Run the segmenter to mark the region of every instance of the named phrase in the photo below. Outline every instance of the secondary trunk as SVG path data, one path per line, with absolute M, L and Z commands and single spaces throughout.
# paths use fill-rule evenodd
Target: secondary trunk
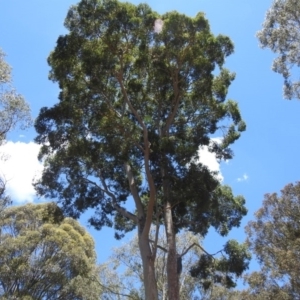
M 168 201 L 165 205 L 165 221 L 167 240 L 168 247 L 167 268 L 168 295 L 168 300 L 180 300 L 179 291 L 179 281 L 177 263 L 177 259 L 176 240 L 173 225 L 172 213 L 172 209 L 171 205 Z
M 140 233 L 138 237 L 139 239 L 139 246 L 143 267 L 143 274 L 145 294 L 145 300 L 158 300 L 158 292 L 155 273 L 155 259 L 153 256 L 151 248 L 149 242 L 149 238 L 145 237 L 141 234 Z
M 176 236 L 174 230 L 173 221 L 171 200 L 170 193 L 170 186 L 167 169 L 166 167 L 167 163 L 166 163 L 168 159 L 164 158 L 164 166 L 161 167 L 161 173 L 163 180 L 164 205 L 164 219 L 167 241 L 167 273 L 168 295 L 168 300 L 179 300 L 179 280 L 177 270 L 177 255 L 176 240 Z

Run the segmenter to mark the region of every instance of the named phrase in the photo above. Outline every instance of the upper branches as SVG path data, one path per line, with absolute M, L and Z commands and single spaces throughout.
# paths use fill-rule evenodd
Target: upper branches
M 135 214 L 139 220 L 146 220 L 145 232 L 149 232 L 157 210 L 164 200 L 162 185 L 165 175 L 173 190 L 171 198 L 177 225 L 185 223 L 187 215 L 202 202 L 199 195 L 205 195 L 203 209 L 210 210 L 211 194 L 218 185 L 211 173 L 198 163 L 197 172 L 189 163 L 199 156 L 199 147 L 210 144 L 211 135 L 219 134 L 225 119 L 231 124 L 224 132 L 223 142 L 210 148 L 219 158 L 231 158 L 230 146 L 245 128 L 237 104 L 233 101 L 226 101 L 227 90 L 235 76 L 223 68 L 226 57 L 233 52 L 233 46 L 229 38 L 222 36 L 213 36 L 203 14 L 198 14 L 194 19 L 173 11 L 160 16 L 144 4 L 136 6 L 112 0 L 108 1 L 83 1 L 71 8 L 65 22 L 69 32 L 58 39 L 56 47 L 47 60 L 51 67 L 50 78 L 60 84 L 60 102 L 52 108 L 43 108 L 36 122 L 37 142 L 43 145 L 39 158 L 46 158 L 46 167 L 40 182 L 36 184 L 39 194 L 59 198 L 69 212 L 77 216 L 87 208 L 96 208 L 97 212 L 93 224 L 113 226 L 115 217 L 123 216 L 124 220 Z M 119 209 L 133 195 L 135 207 L 131 211 L 123 212 Z M 159 18 L 164 21 L 161 33 L 155 33 L 153 29 L 154 21 Z M 221 70 L 219 75 L 214 75 L 217 66 Z M 177 209 L 175 203 L 186 203 Z M 97 184 L 87 183 L 86 178 Z M 161 167 L 166 169 L 163 177 Z M 204 222 L 208 227 L 212 221 Z M 244 214 L 239 212 L 236 219 Z

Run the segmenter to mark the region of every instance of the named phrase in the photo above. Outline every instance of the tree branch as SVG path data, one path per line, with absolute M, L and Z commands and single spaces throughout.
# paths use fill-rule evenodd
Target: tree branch
M 153 216 L 154 207 L 156 198 L 156 190 L 155 186 L 150 169 L 149 165 L 150 143 L 148 139 L 148 132 L 147 128 L 138 112 L 133 106 L 129 98 L 126 90 L 123 83 L 123 74 L 121 70 L 120 72 L 115 74 L 121 88 L 123 96 L 131 111 L 134 115 L 138 121 L 138 122 L 143 129 L 144 149 L 144 157 L 146 176 L 148 181 L 150 193 L 149 200 L 147 208 L 145 224 L 143 230 L 142 234 L 148 236 L 149 234 L 152 222 Z M 122 70 L 122 59 L 121 62 L 120 60 Z
M 136 110 L 133 106 L 129 98 L 126 90 L 123 83 L 123 79 L 122 77 L 123 75 L 120 71 L 117 75 L 116 73 L 116 77 L 120 85 L 124 98 L 130 109 L 138 121 L 138 122 L 145 131 L 146 127 L 142 119 Z
M 156 257 L 158 243 L 159 233 L 159 227 L 160 229 L 159 220 L 159 214 L 157 205 L 157 201 L 156 204 L 156 225 L 155 238 L 152 251 L 154 260 Z
M 157 244 L 156 247 L 162 250 L 167 253 L 168 251 L 168 250 L 161 246 Z M 149 238 L 149 242 L 154 243 L 156 242 L 154 241 L 150 239 Z
M 135 300 L 136 298 L 129 295 L 113 291 L 113 290 L 106 286 L 100 283 L 98 279 L 96 278 L 97 283 L 105 290 L 106 290 L 111 293 L 115 295 L 123 296 L 128 298 L 133 299 Z
M 144 132 L 144 139 L 145 147 L 147 143 L 147 145 L 144 156 L 145 168 L 147 178 L 149 186 L 150 193 L 149 200 L 147 208 L 146 219 L 144 228 L 143 233 L 144 234 L 148 236 L 149 234 L 153 218 L 154 207 L 156 200 L 156 189 L 149 165 L 149 154 L 150 144 L 148 140 L 148 134 L 145 130 Z
M 113 193 L 109 191 L 104 179 L 103 178 L 100 171 L 99 172 L 99 177 L 104 188 L 102 188 L 94 182 L 86 178 L 84 179 L 88 182 L 96 186 L 102 191 L 105 193 L 111 198 L 113 207 L 121 214 L 125 217 L 129 219 L 130 219 L 136 223 L 138 223 L 138 219 L 137 216 L 131 213 L 124 208 L 122 207 L 118 204 L 114 194 Z
M 124 164 L 126 174 L 127 176 L 130 189 L 132 195 L 137 209 L 139 218 L 143 217 L 144 213 L 144 209 L 135 183 L 134 177 L 132 173 L 131 167 L 128 162 Z
M 212 255 L 206 251 L 203 247 L 196 243 L 191 244 L 180 256 L 181 257 L 182 257 L 187 254 L 189 250 L 195 246 L 199 247 L 203 252 L 210 256 L 214 259 L 216 259 L 212 256 L 214 255 Z
M 174 119 L 178 109 L 180 97 L 178 96 L 180 95 L 178 87 L 178 71 L 177 69 L 176 78 L 173 78 L 173 82 L 174 94 L 175 94 L 174 99 L 174 107 L 173 112 L 171 109 L 171 111 L 167 118 L 166 123 L 164 130 L 164 135 L 168 135 L 169 129 Z

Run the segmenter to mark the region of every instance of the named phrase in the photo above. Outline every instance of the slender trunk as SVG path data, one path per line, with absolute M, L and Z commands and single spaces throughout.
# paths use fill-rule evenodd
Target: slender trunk
M 155 260 L 153 257 L 152 251 L 149 243 L 149 239 L 144 237 L 142 234 L 139 234 L 139 246 L 143 267 L 143 274 L 145 294 L 145 300 L 158 300 L 158 292 L 156 279 L 155 272 Z
M 150 144 L 148 140 L 148 133 L 146 128 L 144 128 L 144 145 L 145 147 L 144 152 L 145 170 L 150 192 L 148 204 L 146 207 L 146 213 L 144 210 L 135 182 L 134 177 L 132 173 L 131 168 L 129 163 L 125 163 L 125 170 L 128 180 L 130 188 L 131 193 L 135 202 L 138 213 L 138 234 L 139 248 L 142 261 L 143 269 L 143 280 L 145 292 L 145 300 L 158 300 L 158 291 L 156 279 L 155 268 L 155 262 L 156 250 L 154 251 L 152 250 L 149 239 L 150 230 L 153 219 L 153 212 L 155 203 L 156 195 L 156 191 L 154 182 L 150 171 L 149 162 L 149 150 Z
M 168 300 L 180 300 L 179 291 L 179 278 L 177 270 L 177 257 L 176 242 L 174 230 L 173 226 L 172 211 L 171 203 L 167 202 L 165 205 L 165 223 L 167 239 L 168 248 L 167 269 L 168 294 Z
M 179 293 L 179 279 L 177 269 L 177 256 L 176 237 L 173 224 L 172 208 L 170 196 L 170 186 L 167 172 L 166 168 L 162 167 L 163 188 L 164 196 L 164 217 L 167 242 L 168 257 L 167 258 L 167 273 L 168 295 L 168 300 L 180 300 Z

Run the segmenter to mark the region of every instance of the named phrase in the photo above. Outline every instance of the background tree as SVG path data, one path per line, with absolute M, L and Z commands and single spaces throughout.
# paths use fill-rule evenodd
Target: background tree
M 6 182 L 5 178 L 0 176 L 0 217 L 6 207 L 10 204 L 12 203 L 10 196 L 7 194 L 6 189 Z
M 215 286 L 213 286 L 208 290 L 202 294 L 200 299 L 203 300 L 245 300 L 243 292 L 233 289 L 229 289 L 223 286 L 217 285 Z
M 102 297 L 106 300 L 117 300 L 126 298 L 138 300 L 143 299 L 143 272 L 141 267 L 142 263 L 138 248 L 138 239 L 136 235 L 135 237 L 125 244 L 119 247 L 113 249 L 112 255 L 108 261 L 100 266 L 100 275 L 103 292 Z M 177 250 L 181 260 L 182 269 L 180 275 L 179 281 L 180 289 L 180 300 L 216 299 L 221 300 L 240 299 L 240 292 L 226 288 L 226 285 L 221 285 L 216 282 L 212 282 L 206 289 L 199 279 L 191 276 L 190 270 L 200 261 L 203 254 L 208 255 L 201 245 L 201 237 L 193 235 L 189 232 L 181 232 L 176 237 Z M 167 271 L 166 273 L 167 259 L 167 243 L 165 234 L 160 234 L 158 241 L 158 247 L 155 268 L 159 300 L 168 300 Z M 213 256 L 215 260 L 215 265 L 220 261 L 220 251 L 217 255 Z M 152 231 L 151 240 L 153 240 L 155 231 Z M 194 245 L 193 247 L 189 249 L 190 245 Z M 222 279 L 226 279 L 225 275 Z
M 41 180 L 35 184 L 39 195 L 58 199 L 65 213 L 76 218 L 90 207 L 96 211 L 89 221 L 97 230 L 107 226 L 115 226 L 117 239 L 137 226 L 140 255 L 142 259 L 145 296 L 147 300 L 157 300 L 158 296 L 155 274 L 155 262 L 157 250 L 157 238 L 151 243 L 149 237 L 151 225 L 156 224 L 157 237 L 160 226 L 164 225 L 167 235 L 167 271 L 169 299 L 175 300 L 179 298 L 179 276 L 177 266 L 176 234 L 183 229 L 205 236 L 212 225 L 222 235 L 226 235 L 232 227 L 238 226 L 246 211 L 243 197 L 234 197 L 229 187 L 222 187 L 214 175 L 199 162 L 199 147 L 209 145 L 211 151 L 220 159 L 233 157 L 229 146 L 238 139 L 245 126 L 241 118 L 237 103 L 226 99 L 227 91 L 235 76 L 223 67 L 226 57 L 233 52 L 233 46 L 229 38 L 221 35 L 215 37 L 211 32 L 207 21 L 201 12 L 194 19 L 175 12 L 159 15 L 143 4 L 137 6 L 112 0 L 83 0 L 69 10 L 65 23 L 69 33 L 58 38 L 57 45 L 48 60 L 51 67 L 50 78 L 59 83 L 61 90 L 59 97 L 60 102 L 51 108 L 43 108 L 36 122 L 37 142 L 43 145 L 39 156 L 47 160 Z M 215 136 L 221 136 L 221 143 L 215 142 Z M 134 203 L 133 207 L 127 203 L 131 198 Z
M 246 245 L 244 244 L 240 244 L 234 240 L 229 240 L 224 246 L 224 247 L 219 253 L 221 254 L 220 257 L 216 258 L 212 255 L 208 253 L 203 253 L 200 258 L 196 265 L 191 268 L 191 275 L 198 278 L 205 293 L 206 290 L 208 292 L 205 294 L 211 295 L 215 286 L 220 286 L 225 287 L 230 289 L 236 287 L 236 279 L 241 276 L 244 270 L 247 269 L 250 257 L 251 257 Z
M 254 297 L 260 299 L 300 299 L 300 272 L 299 268 L 300 252 L 300 182 L 288 185 L 282 190 L 280 195 L 275 194 L 267 194 L 265 196 L 262 208 L 256 212 L 256 220 L 250 222 L 246 228 L 249 246 L 258 259 L 261 265 L 261 271 L 252 273 L 246 277 L 248 283 L 250 287 L 248 292 Z
M 22 129 L 24 129 L 33 124 L 30 114 L 30 110 L 29 106 L 24 99 L 23 96 L 17 93 L 12 84 L 11 69 L 9 65 L 4 60 L 5 56 L 4 52 L 0 48 L 0 142 L 4 141 L 8 132 L 18 126 Z
M 300 2 L 296 0 L 274 0 L 266 15 L 263 27 L 257 34 L 261 47 L 265 48 L 269 48 L 279 56 L 274 60 L 272 68 L 275 72 L 283 75 L 284 79 L 284 98 L 289 99 L 296 98 L 300 99 L 300 82 L 298 76 L 298 70 L 296 69 L 300 64 Z
M 89 299 L 94 300 L 99 298 L 100 290 L 95 263 L 96 257 L 94 249 L 94 243 L 90 235 L 74 220 L 70 218 L 64 218 L 59 208 L 54 203 L 36 204 L 28 204 L 4 209 L 3 215 L 0 219 L 0 293 L 1 299 L 70 299 Z
M 29 127 L 32 123 L 29 106 L 21 95 L 17 93 L 13 86 L 12 81 L 11 68 L 4 60 L 5 56 L 4 52 L 0 49 L 0 146 L 4 143 L 8 132 L 9 132 L 18 126 L 22 129 Z M 0 171 L 0 212 L 11 202 L 10 197 L 5 193 L 6 180 L 3 173 L 2 175 Z M 7 155 L 1 154 L 0 152 L 0 159 L 8 159 Z
M 127 243 L 119 247 L 114 249 L 109 261 L 100 266 L 100 277 L 103 284 L 103 294 L 110 300 L 123 298 L 118 298 L 118 294 L 136 295 L 135 299 L 142 299 L 144 294 L 143 287 L 143 276 L 142 263 L 138 247 L 138 237 L 136 236 Z M 203 252 L 200 247 L 194 247 L 182 257 L 182 269 L 180 279 L 180 300 L 187 300 L 196 299 L 197 290 L 201 288 L 197 279 L 192 277 L 189 270 L 197 261 Z M 155 264 L 155 268 L 159 299 L 164 300 L 168 299 L 167 276 L 166 268 L 167 264 L 167 251 L 166 253 L 167 243 L 165 234 L 160 234 L 158 241 L 159 248 L 158 249 Z M 194 243 L 199 245 L 200 238 L 188 232 L 181 232 L 176 238 L 178 253 L 182 254 L 186 251 L 188 246 Z M 151 239 L 153 240 L 154 236 L 152 231 Z

